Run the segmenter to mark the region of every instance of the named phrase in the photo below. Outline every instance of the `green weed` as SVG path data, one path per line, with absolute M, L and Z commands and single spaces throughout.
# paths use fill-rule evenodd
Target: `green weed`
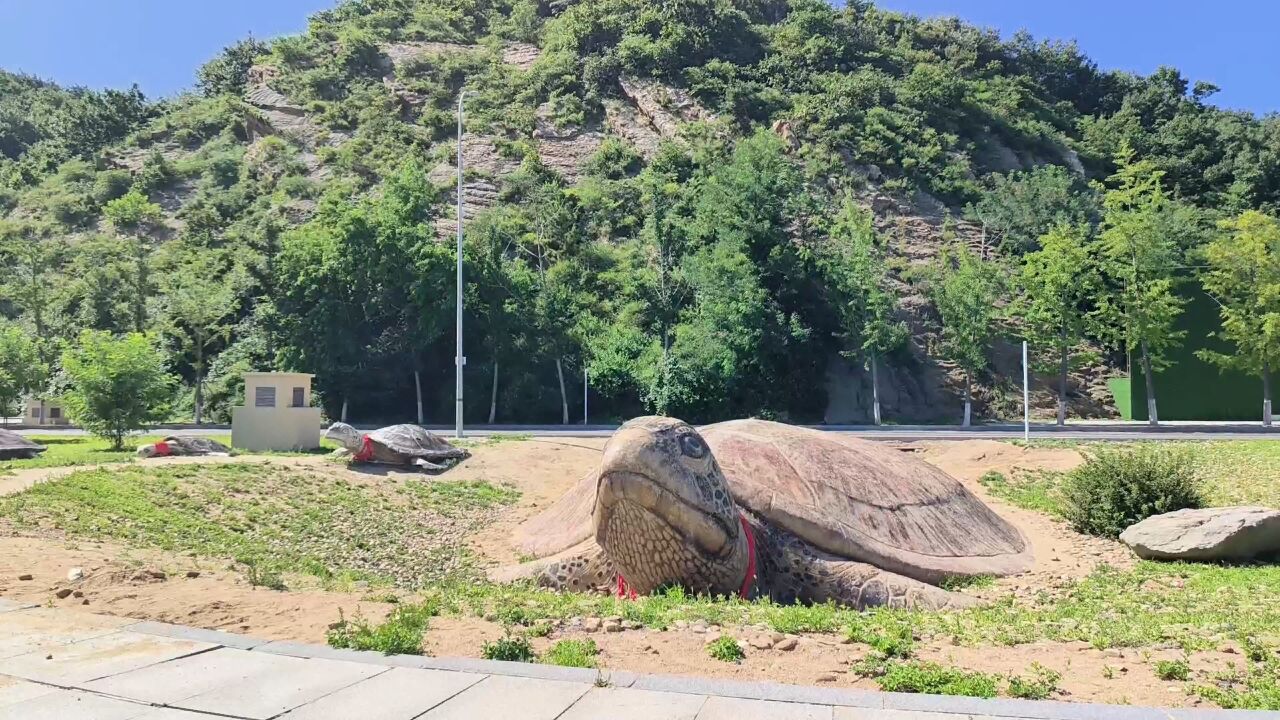
M 1011 697 L 1036 700 L 1047 699 L 1057 692 L 1061 674 L 1038 663 L 1031 663 L 1029 676 L 1011 675 L 1008 679 L 1008 693 Z
M 1189 663 L 1185 660 L 1182 659 L 1178 660 L 1160 660 L 1155 663 L 1155 672 L 1160 679 L 1168 681 L 1176 680 L 1181 681 L 1185 681 L 1189 679 L 1190 673 L 1190 668 Z
M 994 675 L 942 666 L 936 663 L 917 661 L 890 662 L 886 671 L 876 682 L 886 692 L 918 693 L 989 698 L 995 697 L 998 691 L 998 678 Z
M 714 659 L 726 662 L 737 662 L 743 659 L 745 656 L 744 648 L 731 636 L 725 635 L 718 638 L 707 646 L 708 654 Z
M 583 668 L 596 668 L 596 658 L 599 653 L 599 649 L 594 640 L 588 639 L 584 640 L 566 639 L 556 643 L 541 656 L 541 663 L 568 667 Z
M 485 643 L 482 648 L 482 657 L 486 659 L 514 662 L 532 662 L 536 659 L 534 652 L 527 638 L 516 636 L 509 635 L 490 643 Z

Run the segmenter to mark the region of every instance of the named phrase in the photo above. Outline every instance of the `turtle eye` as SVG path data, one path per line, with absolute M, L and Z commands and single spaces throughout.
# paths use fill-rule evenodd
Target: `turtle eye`
M 691 458 L 700 459 L 707 455 L 708 449 L 703 440 L 697 436 L 692 434 L 685 434 L 680 437 L 679 442 L 683 454 Z

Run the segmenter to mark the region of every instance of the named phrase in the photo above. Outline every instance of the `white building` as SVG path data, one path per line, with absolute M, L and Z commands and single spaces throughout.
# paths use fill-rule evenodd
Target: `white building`
M 320 447 L 321 423 L 321 410 L 311 406 L 311 375 L 298 373 L 247 373 L 245 377 L 245 405 L 232 408 L 232 444 L 234 448 L 252 451 L 287 451 L 310 450 Z
M 29 425 L 43 425 L 62 426 L 69 425 L 70 421 L 63 406 L 54 400 L 44 399 L 43 404 L 39 398 L 31 398 L 27 402 L 22 424 Z

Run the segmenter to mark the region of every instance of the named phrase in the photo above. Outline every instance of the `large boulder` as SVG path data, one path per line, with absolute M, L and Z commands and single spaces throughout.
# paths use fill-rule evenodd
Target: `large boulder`
M 1180 510 L 1148 518 L 1127 528 L 1120 536 L 1120 540 L 1130 547 L 1140 558 L 1153 559 L 1206 561 L 1221 560 L 1243 560 L 1280 552 L 1280 511 L 1262 507 L 1245 506 Z

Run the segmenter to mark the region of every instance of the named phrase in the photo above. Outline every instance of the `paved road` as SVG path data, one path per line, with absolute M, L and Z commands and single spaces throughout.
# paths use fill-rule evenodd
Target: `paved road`
M 352 652 L 287 642 L 268 642 L 238 635 L 17 603 L 0 598 L 0 720 L 422 720 L 510 718 L 516 720 L 985 720 L 1237 720 L 1280 717 L 1280 713 L 1139 708 L 1135 707 L 914 695 L 597 671 L 527 664 Z
M 1166 423 L 1154 429 L 1143 423 L 1105 422 L 1071 423 L 1062 429 L 1048 424 L 1032 425 L 1030 435 L 1032 439 L 1117 441 L 1150 440 L 1280 440 L 1280 426 L 1265 428 L 1256 423 Z M 977 426 L 965 429 L 958 426 L 900 425 L 881 426 L 837 425 L 812 426 L 825 431 L 843 433 L 870 439 L 901 441 L 990 439 L 1020 439 L 1024 437 L 1022 425 L 1001 424 Z M 477 426 L 467 428 L 465 435 L 479 437 L 494 435 L 530 435 L 542 437 L 607 437 L 617 429 L 617 425 L 521 425 L 517 426 Z M 189 426 L 171 426 L 154 431 L 161 434 L 184 435 L 205 435 L 231 432 L 229 426 L 208 425 L 201 428 Z M 84 436 L 85 432 L 78 429 L 56 428 L 22 428 L 17 432 L 27 435 L 53 435 Z M 431 431 L 452 437 L 454 427 L 430 425 Z

